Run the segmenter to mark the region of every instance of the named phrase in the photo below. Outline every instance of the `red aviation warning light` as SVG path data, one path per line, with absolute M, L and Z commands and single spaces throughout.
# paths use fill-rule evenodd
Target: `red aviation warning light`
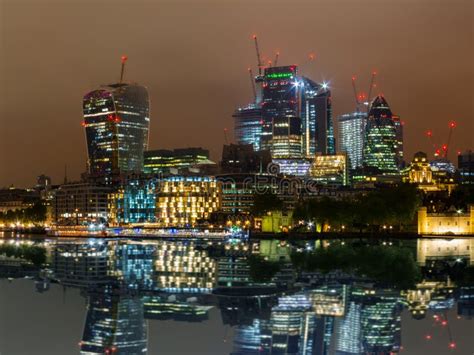
M 121 63 L 124 64 L 128 59 L 129 58 L 125 55 L 122 55 L 121 58 Z
M 426 132 L 426 136 L 427 136 L 431 138 L 433 136 L 433 132 L 431 130 L 427 130 Z
M 456 343 L 454 342 L 450 342 L 449 345 L 450 350 L 451 349 L 455 349 L 456 347 Z
M 431 334 L 427 334 L 425 337 L 426 340 L 432 340 L 432 335 Z
M 450 129 L 451 128 L 455 128 L 457 124 L 456 123 L 455 121 L 451 121 L 449 124 Z

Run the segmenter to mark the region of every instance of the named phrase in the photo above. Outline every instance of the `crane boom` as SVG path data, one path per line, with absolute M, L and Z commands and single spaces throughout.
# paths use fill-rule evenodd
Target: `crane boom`
M 251 68 L 248 68 L 248 70 L 252 87 L 253 93 L 254 101 L 256 104 L 257 96 L 257 95 L 255 83 L 255 78 L 253 74 L 253 72 Z
M 356 77 L 354 76 L 352 76 L 352 85 L 355 99 L 356 103 L 356 106 L 359 107 L 360 103 L 358 97 L 356 86 Z
M 370 85 L 368 93 L 368 97 L 367 98 L 370 103 L 371 99 L 372 90 L 375 85 L 375 80 L 377 73 L 378 72 L 374 71 L 372 73 Z M 369 109 L 369 105 L 368 104 L 367 110 Z
M 449 124 L 449 131 L 448 140 L 446 145 L 446 149 L 444 151 L 444 157 L 447 158 L 448 156 L 448 152 L 451 140 L 453 130 L 456 126 L 456 122 L 455 121 L 451 121 Z
M 125 64 L 128 58 L 126 55 L 122 55 L 121 58 L 121 70 L 120 83 L 124 82 L 123 81 L 125 66 Z
M 257 57 L 257 63 L 259 71 L 259 75 L 261 75 L 263 65 L 262 64 L 259 47 L 258 44 L 257 36 L 255 35 L 253 35 Z
M 281 53 L 277 52 L 276 53 L 274 61 L 274 64 L 273 64 L 276 68 L 277 64 L 279 58 L 279 54 Z

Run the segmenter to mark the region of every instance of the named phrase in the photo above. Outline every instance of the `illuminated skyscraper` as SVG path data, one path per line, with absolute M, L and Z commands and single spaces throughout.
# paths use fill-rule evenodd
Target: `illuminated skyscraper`
M 234 133 L 237 144 L 243 145 L 252 144 L 255 151 L 260 151 L 260 139 L 262 132 L 262 110 L 255 104 L 250 104 L 246 107 L 238 108 L 233 115 L 234 119 Z
M 350 169 L 355 169 L 363 165 L 363 154 L 367 117 L 367 113 L 359 111 L 354 111 L 356 112 L 341 115 L 338 120 L 339 128 L 339 137 L 340 151 L 345 152 L 348 157 Z
M 326 154 L 335 154 L 336 150 L 333 124 L 332 121 L 332 114 L 331 93 L 326 83 L 320 84 L 313 81 L 305 77 L 300 77 L 298 86 L 301 99 L 300 114 L 302 126 L 302 148 L 304 156 L 311 157 L 317 153 Z
M 89 172 L 94 175 L 107 175 L 112 173 L 131 172 L 141 172 L 143 168 L 143 154 L 148 145 L 149 117 L 149 102 L 148 93 L 145 87 L 134 84 L 119 83 L 104 86 L 85 95 L 83 101 L 84 127 L 85 127 L 88 152 L 88 158 Z
M 366 136 L 364 150 L 364 165 L 370 168 L 377 168 L 383 174 L 391 174 L 398 173 L 398 152 L 397 131 L 391 110 L 383 96 L 379 95 L 373 101 L 369 111 L 366 132 Z
M 320 84 L 309 79 L 297 75 L 297 66 L 291 66 L 269 67 L 264 69 L 264 75 L 255 76 L 255 83 L 258 88 L 255 102 L 244 108 L 239 108 L 233 116 L 235 120 L 235 136 L 238 144 L 253 144 L 255 150 L 270 150 L 274 159 L 299 159 L 305 157 L 312 157 L 315 153 L 334 154 L 336 150 L 332 119 L 331 94 L 326 83 Z
M 261 141 L 261 148 L 270 150 L 273 158 L 298 158 L 302 156 L 301 141 L 301 120 L 298 108 L 298 95 L 297 66 L 274 67 L 266 68 L 264 73 L 265 79 L 263 86 L 263 98 L 262 109 L 263 123 Z

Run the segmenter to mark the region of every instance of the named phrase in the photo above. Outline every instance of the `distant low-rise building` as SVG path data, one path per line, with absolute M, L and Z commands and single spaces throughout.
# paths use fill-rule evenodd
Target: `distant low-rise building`
M 106 223 L 109 218 L 109 214 L 110 210 L 108 201 L 109 195 L 113 190 L 111 187 L 85 182 L 79 182 L 61 185 L 56 191 L 52 205 L 53 209 L 54 222 L 59 225 L 86 225 L 90 223 Z
M 348 172 L 347 155 L 343 153 L 338 154 L 330 155 L 317 155 L 310 169 L 310 175 L 312 179 L 324 185 L 348 185 Z
M 144 172 L 150 174 L 168 174 L 174 170 L 185 169 L 204 163 L 214 163 L 209 160 L 209 151 L 199 147 L 192 147 L 188 148 L 183 148 L 171 150 L 166 150 L 162 149 L 158 150 L 150 150 L 144 152 Z
M 474 234 L 474 205 L 470 205 L 467 212 L 461 211 L 451 210 L 445 213 L 428 213 L 427 208 L 422 206 L 418 211 L 418 234 L 423 235 L 453 235 Z
M 474 152 L 470 150 L 465 152 L 458 155 L 458 170 L 460 175 L 461 183 L 464 184 L 474 184 Z

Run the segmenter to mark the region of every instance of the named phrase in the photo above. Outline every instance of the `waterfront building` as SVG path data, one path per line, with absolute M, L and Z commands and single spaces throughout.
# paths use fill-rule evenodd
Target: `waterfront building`
M 105 224 L 108 220 L 110 210 L 108 200 L 109 194 L 113 191 L 111 187 L 87 182 L 79 182 L 61 185 L 56 191 L 52 205 L 54 222 L 58 225 L 76 225 Z
M 470 205 L 467 211 L 457 210 L 450 210 L 444 213 L 428 213 L 427 207 L 420 207 L 418 211 L 418 234 L 423 235 L 453 235 L 474 234 L 474 205 Z
M 261 150 L 260 140 L 262 132 L 262 109 L 257 104 L 253 103 L 245 107 L 239 108 L 233 113 L 234 123 L 234 134 L 237 145 L 252 145 L 254 150 L 257 151 Z
M 250 273 L 250 267 L 247 258 L 242 256 L 230 255 L 226 255 L 218 258 L 217 263 L 217 287 L 243 287 L 247 286 L 251 284 Z
M 338 120 L 339 132 L 339 150 L 347 154 L 349 167 L 352 170 L 356 169 L 363 166 L 363 153 L 367 120 L 367 112 L 356 111 L 355 112 L 341 115 Z
M 134 223 L 143 223 L 148 222 L 152 223 L 156 221 L 156 181 L 152 179 L 126 178 L 116 190 L 109 194 L 108 200 L 109 206 L 109 217 L 110 223 L 118 225 Z
M 196 148 L 192 147 L 190 148 L 183 148 L 171 150 L 150 150 L 144 152 L 144 172 L 150 174 L 169 174 L 172 170 L 187 169 L 200 164 L 207 163 L 212 163 L 209 159 L 209 151 L 200 147 Z
M 327 155 L 317 155 L 314 159 L 309 171 L 312 180 L 313 180 L 324 185 L 335 185 L 344 186 L 348 185 L 349 181 L 347 158 L 346 153 L 339 153 L 341 154 Z
M 458 170 L 460 175 L 461 183 L 464 184 L 474 184 L 474 153 L 471 149 L 465 152 L 458 155 Z
M 394 121 L 392 112 L 387 102 L 383 96 L 380 95 L 375 98 L 371 104 L 367 119 L 366 134 L 364 150 L 364 166 L 377 169 L 382 174 L 397 174 L 399 169 L 398 164 L 398 158 L 399 150 L 397 140 L 397 129 Z
M 286 232 L 290 229 L 293 224 L 292 211 L 285 212 L 281 211 L 270 211 L 262 217 L 261 226 L 262 232 L 270 232 L 275 233 Z
M 35 202 L 39 201 L 39 196 L 37 192 L 33 190 L 27 189 L 23 189 L 12 187 L 0 189 L 0 213 L 3 212 L 13 211 L 26 209 L 33 206 Z
M 211 213 L 219 210 L 221 205 L 221 189 L 215 177 L 201 176 L 171 176 L 160 179 L 156 189 L 156 220 L 160 225 L 167 226 L 184 226 L 193 225 L 200 220 L 209 219 Z
M 150 114 L 148 92 L 146 88 L 136 84 L 118 83 L 101 87 L 86 94 L 83 99 L 83 112 L 88 154 L 88 165 L 90 174 L 96 176 L 110 175 L 112 173 L 139 172 L 143 171 L 143 153 L 147 149 Z

